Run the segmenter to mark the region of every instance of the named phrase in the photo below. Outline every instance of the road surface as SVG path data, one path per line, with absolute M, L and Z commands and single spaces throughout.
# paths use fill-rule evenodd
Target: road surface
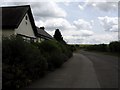
M 64 63 L 62 67 L 58 69 L 53 72 L 50 73 L 43 78 L 39 80 L 38 80 L 27 87 L 25 88 L 118 88 L 118 58 L 116 57 L 105 55 L 98 54 L 84 51 L 79 51 L 75 53 L 74 53 L 72 58 L 68 60 L 68 61 Z

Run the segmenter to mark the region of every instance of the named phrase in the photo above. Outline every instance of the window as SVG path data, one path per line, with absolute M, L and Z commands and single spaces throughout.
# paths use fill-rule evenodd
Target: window
M 27 22 L 28 18 L 26 14 L 25 19 L 25 23 L 27 26 Z
M 28 17 L 26 15 L 26 20 L 28 20 Z

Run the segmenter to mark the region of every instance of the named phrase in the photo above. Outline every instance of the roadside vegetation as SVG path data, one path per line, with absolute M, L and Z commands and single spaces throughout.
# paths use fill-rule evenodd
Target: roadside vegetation
M 120 42 L 118 41 L 112 41 L 114 42 L 110 42 L 109 44 L 101 44 L 91 45 L 87 45 L 84 47 L 87 51 L 88 50 L 100 51 L 107 52 L 105 51 L 110 52 L 120 52 Z
M 88 51 L 92 51 L 101 52 L 105 54 L 116 55 L 118 55 L 120 52 L 120 41 L 114 41 L 112 42 L 108 43 L 110 44 L 102 44 L 88 45 L 79 45 L 79 49 L 83 49 Z
M 63 63 L 69 59 L 72 55 L 72 51 L 71 47 L 64 43 L 64 44 L 55 40 L 47 40 L 40 43 L 30 43 L 25 41 L 20 37 L 12 36 L 8 38 L 6 38 L 4 37 L 2 41 L 2 68 L 2 86 L 3 90 L 14 89 L 19 89 L 25 86 L 26 86 L 36 80 L 45 76 L 48 71 L 53 71 L 57 68 L 61 67 Z

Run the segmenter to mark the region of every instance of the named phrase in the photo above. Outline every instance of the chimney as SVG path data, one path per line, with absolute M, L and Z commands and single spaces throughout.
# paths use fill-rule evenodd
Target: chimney
M 45 27 L 40 27 L 40 29 L 45 30 Z

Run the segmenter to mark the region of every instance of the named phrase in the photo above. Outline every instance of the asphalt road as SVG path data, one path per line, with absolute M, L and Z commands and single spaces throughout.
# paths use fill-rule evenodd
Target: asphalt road
M 93 64 L 93 66 L 95 70 L 97 77 L 99 81 L 100 87 L 103 88 L 118 88 L 118 74 L 119 74 L 118 72 L 120 69 L 120 67 L 118 71 L 118 58 L 119 59 L 116 55 L 116 57 L 114 56 L 99 54 L 83 51 L 79 51 L 79 52 L 89 58 L 89 59 Z
M 27 87 L 25 88 L 118 88 L 118 58 L 116 57 L 105 55 L 98 54 L 84 51 L 79 51 L 75 53 L 74 53 L 72 58 L 66 62 L 64 63 L 62 67 L 58 69 L 53 72 L 50 73 L 43 78 L 39 80 L 38 80 Z

